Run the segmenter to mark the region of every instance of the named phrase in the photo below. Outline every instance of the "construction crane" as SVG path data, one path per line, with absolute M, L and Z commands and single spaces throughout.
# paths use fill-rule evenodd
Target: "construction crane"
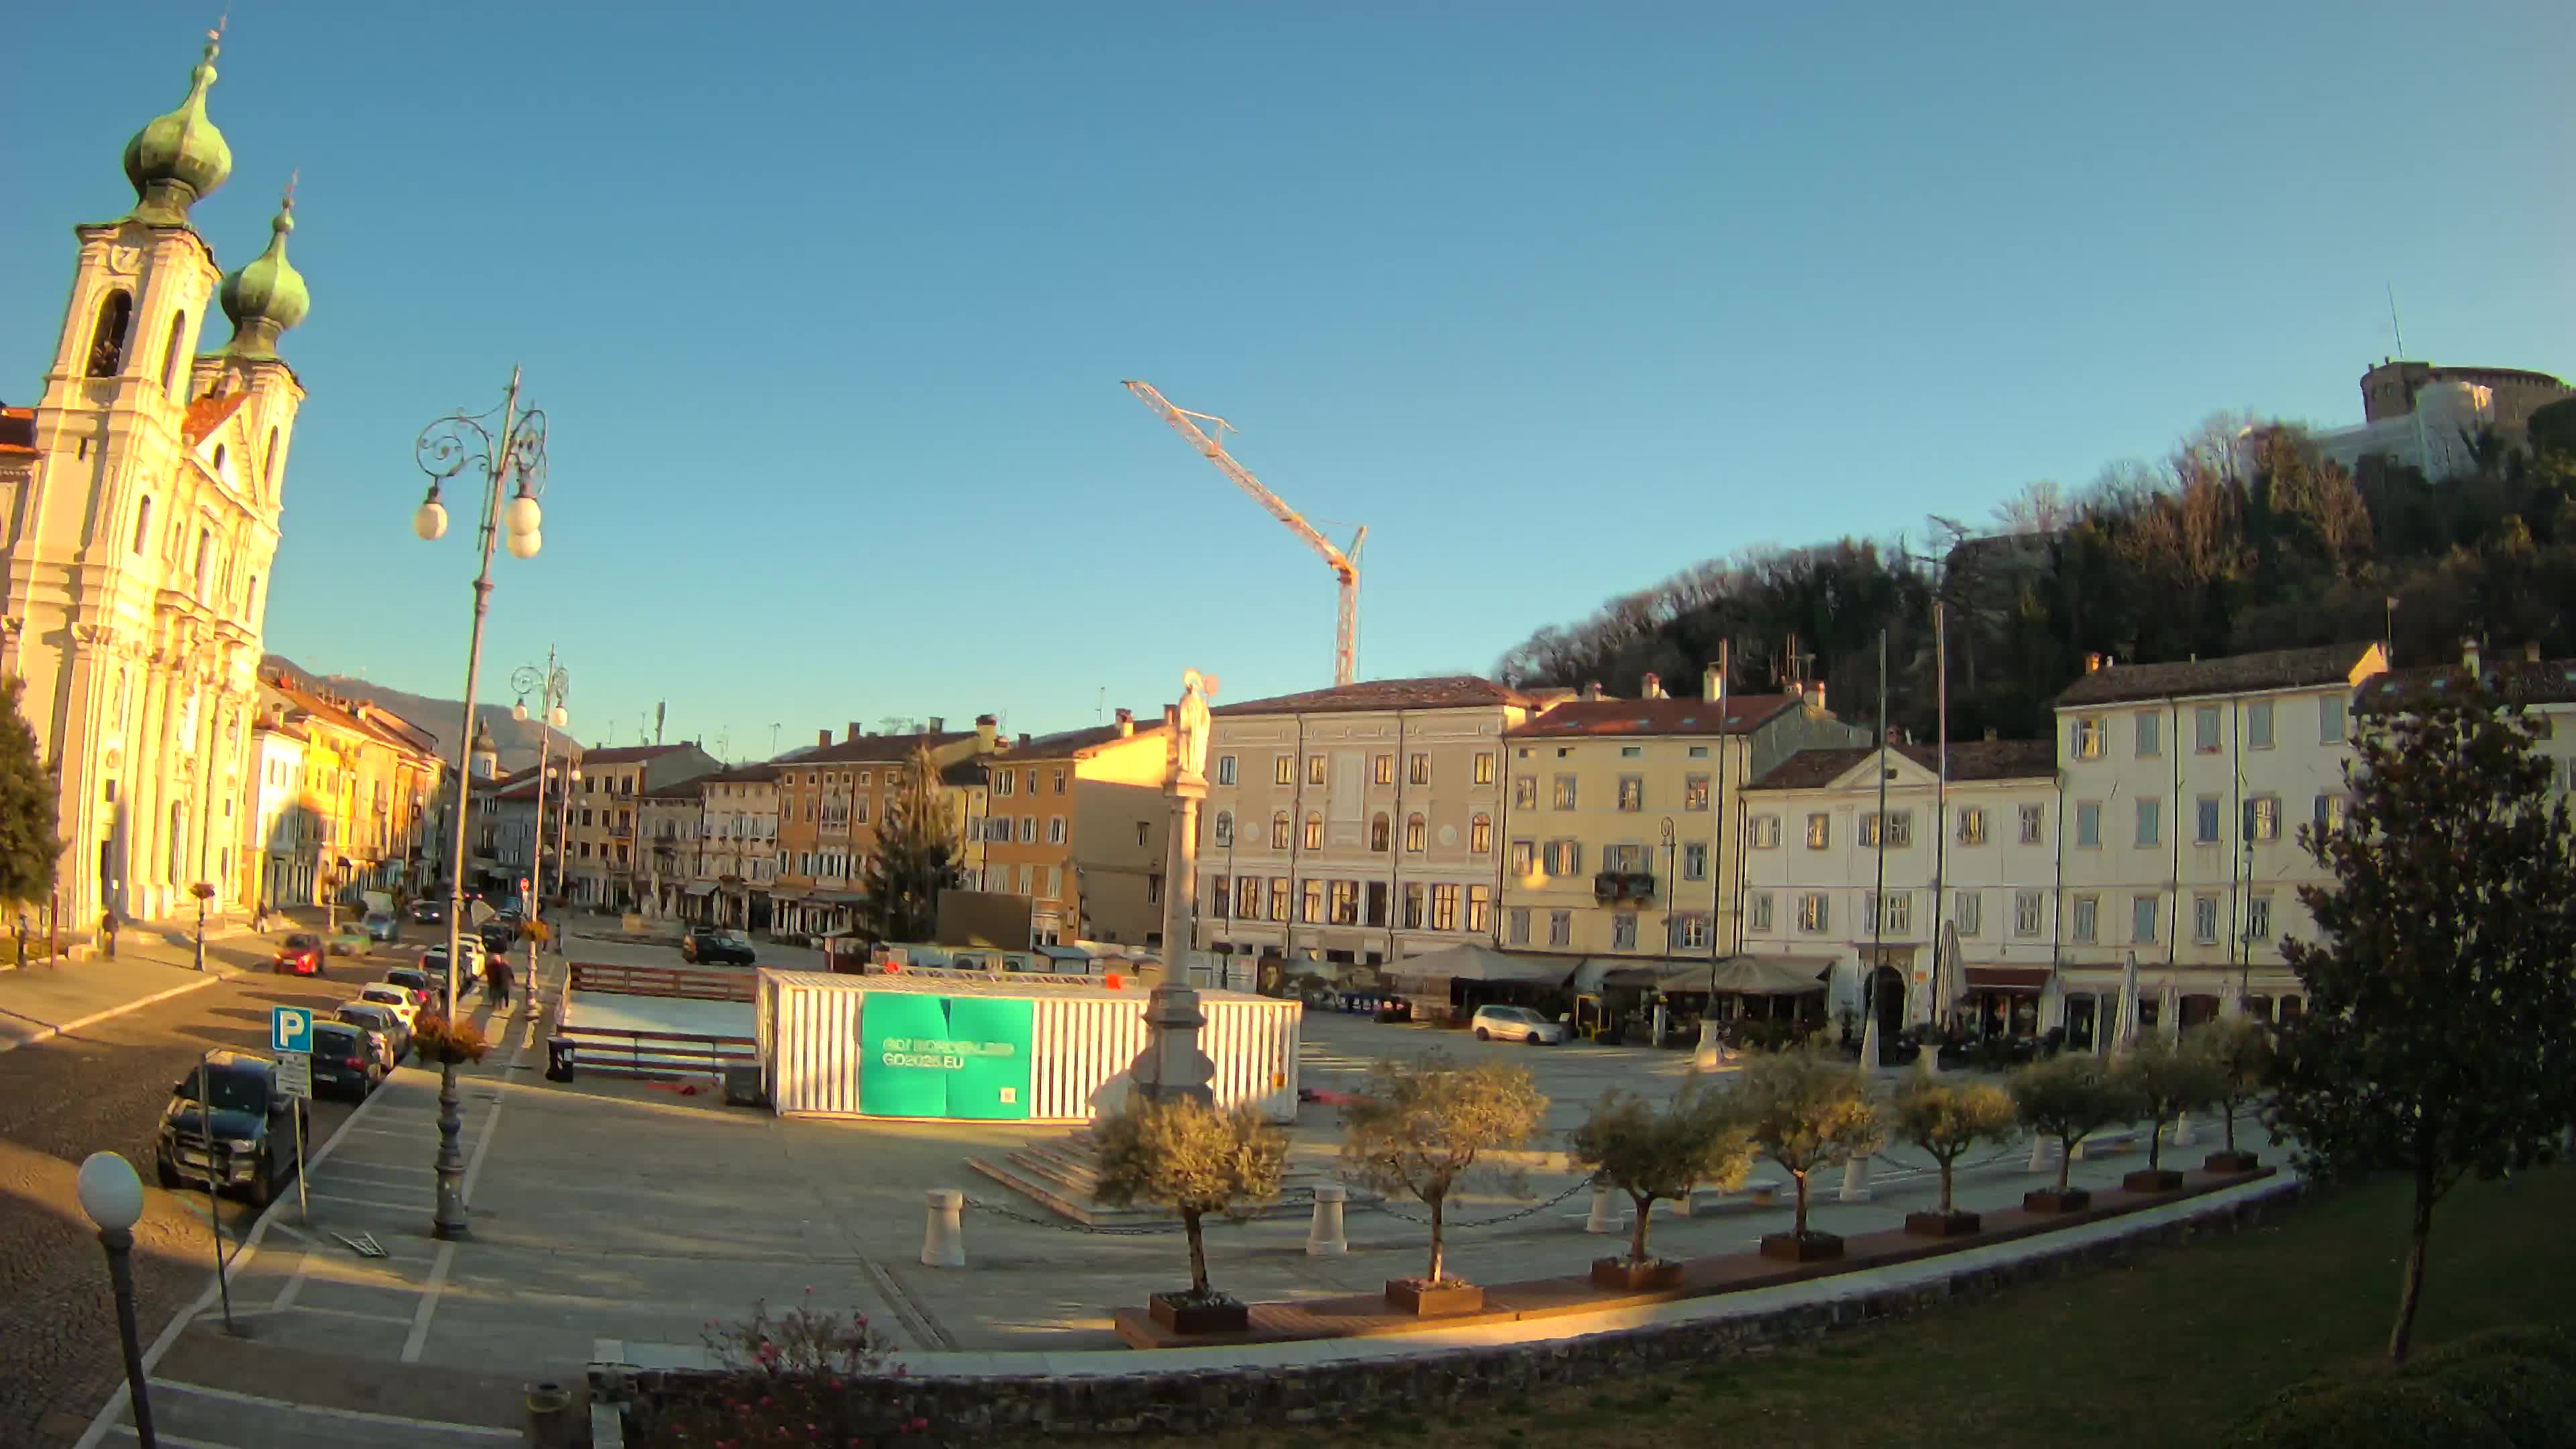
M 1339 592 L 1334 678 L 1336 686 L 1355 682 L 1359 558 L 1367 533 L 1365 525 L 1357 526 L 1348 551 L 1338 547 L 1225 452 L 1218 438 L 1198 424 L 1211 423 L 1218 434 L 1236 429 L 1219 416 L 1177 408 L 1149 383 L 1130 379 L 1122 384 L 1247 494 L 1321 556 L 1335 573 Z

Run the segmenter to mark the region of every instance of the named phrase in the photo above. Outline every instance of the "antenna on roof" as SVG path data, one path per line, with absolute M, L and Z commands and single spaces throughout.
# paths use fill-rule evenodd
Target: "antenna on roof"
M 2402 327 L 2393 295 L 2393 282 L 2385 285 L 2398 358 L 2405 358 L 2406 352 L 2403 341 Z

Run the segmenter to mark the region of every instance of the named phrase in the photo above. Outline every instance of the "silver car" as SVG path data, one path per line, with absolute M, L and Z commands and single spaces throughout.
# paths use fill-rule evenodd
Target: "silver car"
M 1470 1024 L 1473 1034 L 1479 1040 L 1521 1041 L 1532 1045 L 1559 1045 L 1566 1040 L 1566 1027 L 1526 1007 L 1507 1005 L 1486 1005 L 1475 1009 Z

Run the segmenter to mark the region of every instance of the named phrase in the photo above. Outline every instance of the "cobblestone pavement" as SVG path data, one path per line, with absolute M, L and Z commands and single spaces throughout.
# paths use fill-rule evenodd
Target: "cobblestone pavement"
M 214 1251 L 202 1192 L 172 1193 L 153 1186 L 152 1156 L 156 1126 L 171 1086 L 208 1049 L 266 1050 L 270 1007 L 281 1003 L 328 1007 L 351 996 L 386 963 L 332 960 L 330 977 L 317 981 L 253 971 L 0 1056 L 0 1243 L 0 1363 L 0 1444 L 69 1443 L 121 1379 L 121 1367 L 105 1262 L 73 1189 L 77 1166 L 90 1152 L 114 1149 L 135 1163 L 147 1186 L 146 1214 L 136 1228 L 135 1268 L 142 1338 L 147 1342 L 205 1286 Z M 266 961 L 270 943 L 255 936 L 209 945 L 209 957 L 224 966 L 255 967 Z M 310 1122 L 314 1140 L 324 1140 L 349 1113 L 346 1103 L 317 1102 Z M 254 1214 L 248 1205 L 226 1199 L 217 1205 L 229 1236 L 246 1230 Z

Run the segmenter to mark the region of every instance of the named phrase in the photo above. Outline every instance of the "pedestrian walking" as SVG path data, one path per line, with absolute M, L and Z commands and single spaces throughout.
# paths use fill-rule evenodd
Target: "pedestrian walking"
M 23 911 L 17 915 L 15 926 L 16 954 L 16 963 L 21 969 L 25 966 L 27 959 L 27 946 L 30 929 L 29 916 Z
M 500 1010 L 507 1014 L 512 1005 L 515 972 L 507 958 L 495 955 L 492 962 L 493 982 Z
M 100 924 L 100 934 L 106 958 L 112 960 L 117 957 L 117 935 L 119 927 L 119 920 L 112 908 L 103 912 Z

